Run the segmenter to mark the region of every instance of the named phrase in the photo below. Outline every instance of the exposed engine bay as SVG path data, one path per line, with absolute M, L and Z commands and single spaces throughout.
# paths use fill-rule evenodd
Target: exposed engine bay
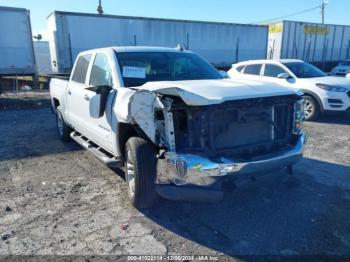
M 129 103 L 129 121 L 138 125 L 159 150 L 157 183 L 162 184 L 191 185 L 211 185 L 216 183 L 218 177 L 239 173 L 251 173 L 288 166 L 293 164 L 301 159 L 304 141 L 304 137 L 301 130 L 301 124 L 303 120 L 302 100 L 300 96 L 295 94 L 225 101 L 219 104 L 199 105 L 187 105 L 182 98 L 174 95 L 154 93 L 146 90 L 135 92 Z
M 183 103 L 182 100 L 176 97 L 171 98 L 172 103 L 167 110 L 155 110 L 155 121 L 159 123 L 156 140 L 166 140 L 166 137 L 162 137 L 162 133 L 165 132 L 165 123 L 161 124 L 167 118 L 163 115 L 171 112 L 173 121 L 173 130 L 176 152 L 183 153 L 197 154 L 211 158 L 223 157 L 241 160 L 249 160 L 260 155 L 278 151 L 291 144 L 295 143 L 293 132 L 293 116 L 294 106 L 299 97 L 291 95 L 292 96 L 284 96 L 268 98 L 261 98 L 232 101 L 228 101 L 222 104 L 217 105 L 199 106 L 189 106 Z
M 184 105 L 180 100 L 175 100 L 170 109 L 173 113 L 176 148 L 178 153 L 190 153 L 204 155 L 211 158 L 221 157 L 232 158 L 239 160 L 249 160 L 260 155 L 277 151 L 291 143 L 294 143 L 292 131 L 293 129 L 293 115 L 294 105 L 298 98 L 295 96 L 283 96 L 279 97 L 250 99 L 235 101 L 229 101 L 219 105 L 214 105 L 198 107 L 191 107 Z

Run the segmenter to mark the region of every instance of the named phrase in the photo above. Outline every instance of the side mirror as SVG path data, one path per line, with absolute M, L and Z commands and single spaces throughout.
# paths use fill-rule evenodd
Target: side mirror
M 220 70 L 218 71 L 223 78 L 229 78 L 229 76 L 227 72 L 222 70 Z
M 94 118 L 99 118 L 103 116 L 106 108 L 107 100 L 109 94 L 113 87 L 105 85 L 103 86 L 97 86 L 86 88 L 88 90 L 92 91 L 96 93 L 93 97 L 91 97 L 89 105 L 89 112 L 91 117 Z
M 282 73 L 278 75 L 277 78 L 282 79 L 287 79 L 291 77 L 288 73 Z

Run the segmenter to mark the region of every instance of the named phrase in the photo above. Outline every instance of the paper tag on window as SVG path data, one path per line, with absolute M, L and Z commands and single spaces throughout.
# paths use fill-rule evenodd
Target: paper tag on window
M 130 78 L 140 78 L 145 79 L 146 77 L 146 69 L 141 67 L 135 67 L 127 66 L 123 66 L 123 77 Z

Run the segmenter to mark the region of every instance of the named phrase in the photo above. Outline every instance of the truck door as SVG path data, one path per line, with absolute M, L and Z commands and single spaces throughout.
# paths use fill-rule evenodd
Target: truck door
M 85 124 L 89 130 L 88 131 L 87 137 L 103 148 L 111 152 L 113 151 L 112 141 L 111 136 L 112 132 L 111 128 L 112 104 L 115 93 L 115 90 L 110 91 L 109 96 L 108 94 L 106 109 L 103 115 L 99 118 L 95 118 L 91 116 L 89 112 L 92 105 L 90 102 L 96 94 L 95 92 L 85 89 L 84 94 L 84 111 L 87 112 Z M 88 79 L 87 83 L 88 87 L 109 86 L 113 87 L 113 77 L 112 70 L 111 61 L 107 53 L 99 52 L 93 58 L 90 72 L 88 75 Z
M 86 85 L 86 79 L 89 66 L 92 56 L 90 53 L 85 55 L 81 55 L 79 56 L 75 65 L 68 85 L 66 97 L 67 109 L 67 114 L 69 121 L 73 126 L 76 130 L 85 135 L 87 129 L 85 123 L 86 114 L 84 106 L 85 102 L 84 97 Z

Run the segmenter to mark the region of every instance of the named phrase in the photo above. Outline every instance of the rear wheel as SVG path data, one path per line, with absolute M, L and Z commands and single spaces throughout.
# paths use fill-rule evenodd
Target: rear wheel
M 65 122 L 63 118 L 60 106 L 56 108 L 56 119 L 57 129 L 60 137 L 62 141 L 67 142 L 70 140 L 70 134 L 72 131 L 72 130 Z
M 311 121 L 317 119 L 320 113 L 320 108 L 318 104 L 314 98 L 310 96 L 307 95 L 303 97 L 305 102 L 304 107 L 305 120 L 307 120 Z
M 156 168 L 157 161 L 156 156 L 156 151 L 153 145 L 145 139 L 138 137 L 132 137 L 126 142 L 125 161 L 125 177 L 128 187 L 129 197 L 133 206 L 137 208 L 148 208 L 154 205 L 158 197 L 155 190 Z

